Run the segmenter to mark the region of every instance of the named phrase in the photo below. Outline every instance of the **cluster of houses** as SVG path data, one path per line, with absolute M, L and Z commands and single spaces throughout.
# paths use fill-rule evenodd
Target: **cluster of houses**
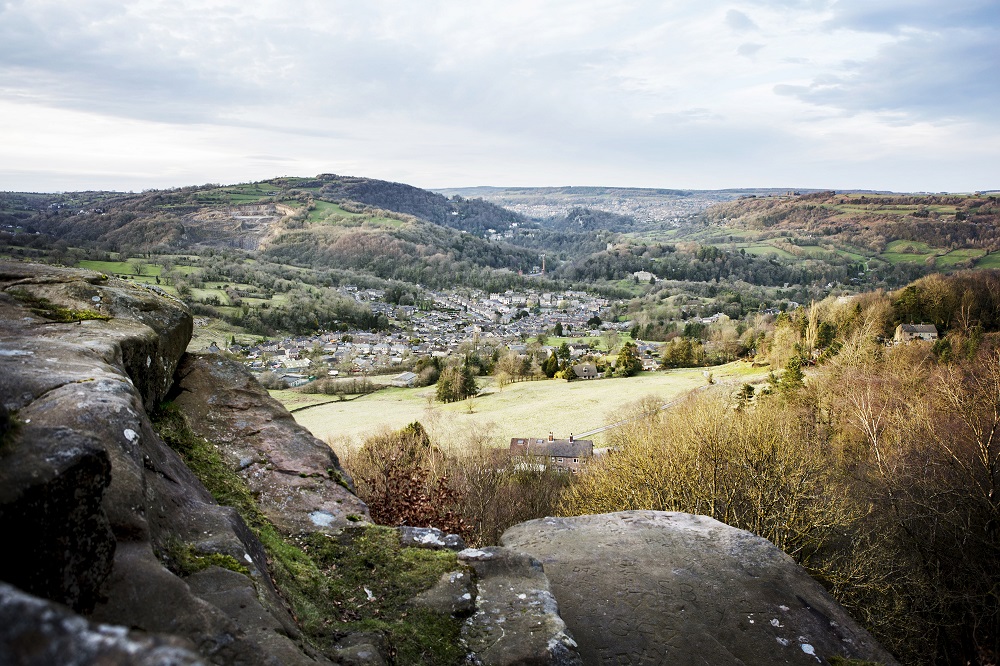
M 559 325 L 567 332 L 599 336 L 602 331 L 591 326 L 594 317 L 606 316 L 610 304 L 608 300 L 577 291 L 555 293 L 531 291 L 488 294 L 480 291 L 428 291 L 431 308 L 385 303 L 383 290 L 347 286 L 340 289 L 342 293 L 398 323 L 400 328 L 392 332 L 350 331 L 346 333 L 329 332 L 268 341 L 246 346 L 232 345 L 226 350 L 243 356 L 252 372 L 270 370 L 280 374 L 290 386 L 303 385 L 316 375 L 310 370 L 320 363 L 330 368 L 329 374 L 386 372 L 413 359 L 426 356 L 444 357 L 457 353 L 462 345 L 472 342 L 501 346 L 523 353 L 527 346 L 523 341 L 550 332 Z M 577 360 L 592 350 L 586 344 L 571 347 L 572 358 Z M 602 329 L 626 330 L 628 322 L 603 324 Z M 596 376 L 596 367 L 580 369 L 578 376 L 587 377 Z M 411 386 L 413 378 L 404 376 L 393 381 Z

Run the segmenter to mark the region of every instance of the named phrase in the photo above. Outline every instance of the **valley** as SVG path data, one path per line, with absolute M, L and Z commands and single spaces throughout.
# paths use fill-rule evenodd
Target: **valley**
M 178 316 L 170 362 L 188 370 L 156 380 L 149 406 L 162 436 L 198 470 L 218 501 L 241 510 L 271 550 L 266 561 L 309 570 L 305 578 L 336 587 L 340 566 L 354 566 L 349 548 L 333 558 L 321 534 L 289 548 L 260 517 L 258 501 L 238 477 L 244 464 L 271 473 L 260 452 L 231 456 L 235 471 L 221 471 L 211 439 L 184 430 L 203 404 L 196 400 L 178 417 L 185 394 L 164 395 L 164 385 L 200 380 L 199 391 L 236 391 L 218 404 L 241 415 L 244 385 L 265 412 L 344 465 L 308 466 L 285 482 L 311 488 L 317 477 L 347 492 L 347 473 L 375 523 L 442 526 L 477 546 L 497 543 L 509 527 L 534 518 L 652 510 L 700 514 L 768 539 L 805 569 L 905 663 L 927 663 L 923 655 L 961 654 L 975 633 L 990 640 L 997 621 L 994 589 L 982 585 L 995 571 L 998 480 L 995 432 L 1000 371 L 1000 209 L 996 193 L 939 195 L 727 190 L 714 192 L 601 188 L 507 191 L 490 202 L 493 191 L 465 190 L 452 196 L 361 177 L 324 174 L 233 185 L 208 185 L 142 192 L 0 193 L 0 258 L 8 268 L 7 308 L 39 327 L 81 336 L 146 312 L 123 303 L 155 303 Z M 356 586 L 317 612 L 327 595 L 298 588 L 300 577 L 286 571 L 281 583 L 305 615 L 311 642 L 340 651 L 323 627 L 331 612 L 359 632 Z M 378 630 L 401 646 L 410 644 L 407 611 L 393 603 L 364 610 L 395 617 Z M 150 550 L 186 577 L 201 564 L 166 542 Z M 543 440 L 553 432 L 553 455 L 511 456 L 511 438 Z M 367 517 L 332 506 L 303 514 L 314 527 L 335 516 L 349 526 Z M 25 348 L 1 357 L 26 382 L 35 381 Z M 452 639 L 436 658 L 455 663 Z M 134 381 L 150 383 L 132 355 Z M 259 385 L 294 412 L 294 421 Z M 987 635 L 964 622 L 980 618 Z M 128 300 L 92 300 L 97 292 Z

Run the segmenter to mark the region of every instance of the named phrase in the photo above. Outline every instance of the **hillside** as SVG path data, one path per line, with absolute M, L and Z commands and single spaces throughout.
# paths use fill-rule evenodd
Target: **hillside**
M 999 266 L 994 251 L 999 241 L 996 197 L 809 193 L 774 195 L 772 190 L 729 190 L 710 192 L 616 188 L 524 188 L 510 191 L 529 200 L 556 202 L 563 213 L 537 220 L 484 200 L 444 195 L 403 184 L 358 177 L 323 174 L 310 178 L 284 178 L 227 186 L 213 184 L 139 193 L 87 192 L 56 194 L 0 193 L 0 257 L 48 260 L 133 276 L 182 297 L 203 313 L 255 334 L 298 333 L 337 326 L 390 327 L 390 320 L 333 291 L 348 286 L 388 290 L 395 302 L 428 300 L 426 290 L 477 289 L 483 292 L 587 290 L 623 303 L 645 338 L 664 340 L 678 321 L 721 313 L 738 318 L 755 311 L 868 289 L 894 289 L 931 272 Z M 700 213 L 663 222 L 637 216 L 636 201 L 665 206 L 681 200 Z M 595 207 L 614 200 L 622 204 L 617 213 Z M 709 206 L 715 200 L 743 197 Z M 491 194 L 478 188 L 467 194 Z
M 764 239 L 795 235 L 789 244 L 805 247 L 810 245 L 852 247 L 869 256 L 879 256 L 889 263 L 921 263 L 940 269 L 959 267 L 996 267 L 988 255 L 1000 248 L 1000 206 L 997 196 L 957 195 L 881 195 L 822 192 L 798 197 L 750 197 L 712 207 L 701 214 L 702 221 L 721 228 L 756 232 L 755 238 Z

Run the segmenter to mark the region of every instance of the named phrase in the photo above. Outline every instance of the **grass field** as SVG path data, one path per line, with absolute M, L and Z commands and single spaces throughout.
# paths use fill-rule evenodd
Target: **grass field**
M 626 406 L 648 395 L 654 395 L 665 402 L 706 383 L 702 367 L 641 374 L 634 378 L 567 382 L 560 380 L 525 382 L 509 385 L 501 391 L 491 383 L 484 387 L 480 396 L 469 401 L 447 404 L 433 401 L 435 387 L 412 389 L 391 388 L 348 402 L 338 402 L 298 411 L 294 415 L 297 421 L 312 431 L 314 435 L 339 449 L 358 446 L 367 435 L 383 428 L 398 429 L 413 421 L 420 421 L 440 441 L 458 445 L 473 432 L 489 431 L 489 441 L 503 446 L 514 436 L 544 436 L 551 430 L 559 437 L 587 431 L 618 420 Z M 764 378 L 766 371 L 743 362 L 736 362 L 710 369 L 716 381 L 740 383 Z M 279 400 L 289 400 L 286 392 L 274 392 Z M 600 446 L 604 435 L 595 435 L 595 445 Z M 287 402 L 288 407 L 302 406 L 299 402 Z
M 783 249 L 774 246 L 765 242 L 746 245 L 745 248 L 747 253 L 755 256 L 770 255 L 788 259 L 794 258 L 794 255 Z
M 1000 269 L 1000 253 L 992 253 L 979 259 L 976 263 L 976 268 L 991 269 Z
M 936 267 L 941 268 L 951 268 L 962 262 L 975 262 L 975 260 L 985 255 L 985 250 L 979 249 L 957 249 L 937 258 L 936 263 Z

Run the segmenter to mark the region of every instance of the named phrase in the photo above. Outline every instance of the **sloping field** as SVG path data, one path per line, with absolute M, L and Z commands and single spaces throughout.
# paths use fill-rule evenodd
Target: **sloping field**
M 620 419 L 624 408 L 648 395 L 654 395 L 665 402 L 706 383 L 702 367 L 641 374 L 631 378 L 566 382 L 561 380 L 524 382 L 508 385 L 501 391 L 494 385 L 488 384 L 477 399 L 444 405 L 432 400 L 436 387 L 413 389 L 390 388 L 349 402 L 336 402 L 297 411 L 294 415 L 297 421 L 312 431 L 316 436 L 340 449 L 359 445 L 367 435 L 386 427 L 396 429 L 417 420 L 443 439 L 460 445 L 464 434 L 489 432 L 491 444 L 506 445 L 514 436 L 545 436 L 550 430 L 558 437 L 587 431 Z M 742 361 L 709 369 L 716 381 L 740 383 L 763 378 L 767 372 Z M 593 437 L 597 446 L 601 446 L 601 435 Z M 280 401 L 284 394 L 275 394 Z

